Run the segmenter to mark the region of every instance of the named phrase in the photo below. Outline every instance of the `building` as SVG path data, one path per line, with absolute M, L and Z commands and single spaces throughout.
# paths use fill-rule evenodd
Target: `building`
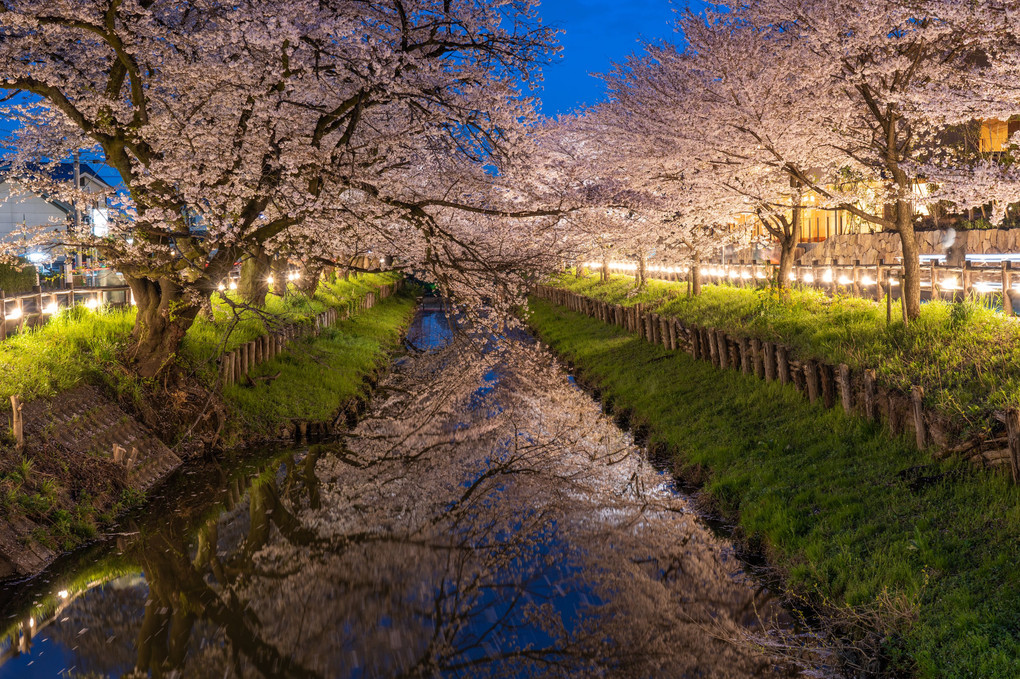
M 50 227 L 55 231 L 63 232 L 73 224 L 74 210 L 72 205 L 47 195 L 27 190 L 14 176 L 4 176 L 0 186 L 0 239 L 6 239 L 24 227 Z M 80 206 L 82 225 L 98 236 L 104 236 L 108 231 L 109 210 L 105 196 L 113 187 L 101 178 L 95 170 L 86 164 L 80 164 L 81 186 L 86 192 L 97 195 L 96 201 L 89 205 Z M 46 173 L 55 180 L 72 185 L 74 180 L 74 163 L 61 163 Z M 0 176 L 7 174 L 0 168 Z

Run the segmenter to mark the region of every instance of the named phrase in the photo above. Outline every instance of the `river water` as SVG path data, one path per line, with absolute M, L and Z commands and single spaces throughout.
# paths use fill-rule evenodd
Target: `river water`
M 408 334 L 407 351 L 379 385 L 367 414 L 350 434 L 335 441 L 191 464 L 170 481 L 144 511 L 125 520 L 115 536 L 65 560 L 34 580 L 0 588 L 0 679 L 67 677 L 729 677 L 797 676 L 762 649 L 791 637 L 789 619 L 769 591 L 748 577 L 731 544 L 707 526 L 665 475 L 655 470 L 640 450 L 554 362 L 525 338 L 499 343 L 474 343 L 463 333 L 453 333 L 439 304 L 420 310 Z

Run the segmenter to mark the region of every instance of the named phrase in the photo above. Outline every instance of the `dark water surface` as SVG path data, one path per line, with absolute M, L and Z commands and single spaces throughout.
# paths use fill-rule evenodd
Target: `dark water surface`
M 655 471 L 622 432 L 542 354 L 516 341 L 506 350 L 480 347 L 453 334 L 438 304 L 422 308 L 408 334 L 408 351 L 380 386 L 366 416 L 351 435 L 324 444 L 263 451 L 188 465 L 143 512 L 125 521 L 120 534 L 61 562 L 35 580 L 0 587 L 0 679 L 140 676 L 169 677 L 719 677 L 796 676 L 760 649 L 789 631 L 788 619 L 769 592 L 747 577 L 730 544 L 707 527 L 665 476 Z

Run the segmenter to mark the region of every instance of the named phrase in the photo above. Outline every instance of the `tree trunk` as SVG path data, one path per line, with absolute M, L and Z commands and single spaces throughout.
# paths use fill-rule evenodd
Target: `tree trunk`
M 273 294 L 283 297 L 287 294 L 288 285 L 287 276 L 289 264 L 286 258 L 277 258 L 272 261 L 272 272 L 274 281 L 272 287 Z
M 900 236 L 903 259 L 903 269 L 904 273 L 901 294 L 903 298 L 905 313 L 908 320 L 916 319 L 920 313 L 920 289 L 921 269 L 919 257 L 919 250 L 913 225 L 911 204 L 906 201 L 899 200 L 896 205 L 897 229 Z
M 777 288 L 782 291 L 788 288 L 790 281 L 789 277 L 795 262 L 796 250 L 799 240 L 802 208 L 800 204 L 802 198 L 798 196 L 792 208 L 792 220 L 788 221 L 782 217 L 778 235 L 781 249 L 778 275 Z
M 601 278 L 603 282 L 608 282 L 610 279 L 609 261 L 607 258 L 603 258 L 601 262 Z
M 201 307 L 201 303 L 186 300 L 181 287 L 167 278 L 153 279 L 125 275 L 125 279 L 131 288 L 137 309 L 136 319 L 132 335 L 133 343 L 128 353 L 128 359 L 140 376 L 147 378 L 155 377 L 169 365 L 176 354 L 185 335 L 193 323 Z
M 637 287 L 639 290 L 644 288 L 646 283 L 645 271 L 646 269 L 646 258 L 642 255 L 639 259 L 638 267 L 636 272 L 637 276 Z
M 272 270 L 272 262 L 262 246 L 258 246 L 242 264 L 239 285 L 239 291 L 243 300 L 252 306 L 263 307 L 269 290 L 268 278 Z
M 781 249 L 777 285 L 778 290 L 784 290 L 788 288 L 790 281 L 789 277 L 795 261 L 795 257 L 798 241 L 799 240 L 795 229 L 792 236 L 784 236 L 780 242 Z
M 314 296 L 320 281 L 320 276 L 322 269 L 319 267 L 307 267 L 301 272 L 301 276 L 296 285 L 296 286 L 301 293 L 308 297 Z
M 691 292 L 692 296 L 697 296 L 701 294 L 701 289 L 702 281 L 701 276 L 700 257 L 694 257 L 691 263 L 690 270 Z

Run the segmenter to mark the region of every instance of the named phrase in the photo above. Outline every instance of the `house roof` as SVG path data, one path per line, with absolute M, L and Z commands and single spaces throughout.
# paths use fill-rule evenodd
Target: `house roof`
M 31 164 L 26 165 L 26 169 L 31 173 L 35 173 L 39 175 L 47 175 L 56 181 L 73 183 L 74 177 L 74 163 L 66 162 L 47 167 Z M 100 176 L 97 171 L 86 163 L 79 163 L 79 174 L 83 180 L 87 178 L 104 188 L 114 188 Z M 66 214 L 72 213 L 74 208 L 70 203 L 52 197 L 44 193 L 39 193 L 41 198 Z M 9 163 L 0 163 L 0 181 L 7 181 L 10 165 Z
M 74 174 L 74 164 L 70 162 L 65 162 L 50 166 L 43 166 L 36 164 L 26 164 L 26 169 L 33 173 L 50 176 L 53 180 L 64 182 L 73 182 Z M 81 178 L 89 178 L 107 188 L 114 188 L 102 178 L 96 170 L 86 163 L 79 163 L 79 169 Z M 6 180 L 10 167 L 10 163 L 0 163 L 0 179 Z

